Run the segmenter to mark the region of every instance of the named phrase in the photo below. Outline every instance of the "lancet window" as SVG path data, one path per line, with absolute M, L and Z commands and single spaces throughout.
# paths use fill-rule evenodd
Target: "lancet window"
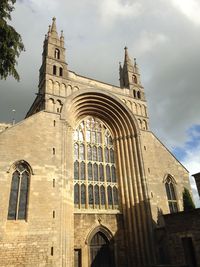
M 93 117 L 86 117 L 78 126 L 74 134 L 74 202 L 75 208 L 82 209 L 118 209 L 119 202 L 118 197 L 118 189 L 115 160 L 115 153 L 112 135 L 108 128 L 107 128 L 103 122 Z
M 178 208 L 176 195 L 175 190 L 175 184 L 174 184 L 172 179 L 169 175 L 166 179 L 165 184 L 166 191 L 168 200 L 168 202 L 170 213 L 178 212 Z
M 30 172 L 28 167 L 27 164 L 23 163 L 24 162 L 19 162 L 15 167 L 15 169 L 12 175 L 10 195 L 8 213 L 8 220 L 25 220 L 27 216 L 27 207 L 28 197 L 30 178 Z

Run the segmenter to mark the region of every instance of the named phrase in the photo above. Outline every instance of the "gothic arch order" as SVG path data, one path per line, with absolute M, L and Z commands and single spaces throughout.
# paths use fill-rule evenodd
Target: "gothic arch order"
M 144 169 L 142 162 L 142 158 L 139 127 L 135 118 L 121 100 L 107 92 L 96 89 L 94 90 L 83 90 L 74 93 L 69 97 L 66 100 L 61 113 L 61 119 L 65 120 L 74 129 L 80 120 L 87 116 L 93 116 L 103 121 L 110 129 L 114 137 L 116 152 L 116 161 L 118 168 L 118 179 L 122 211 L 123 212 L 126 232 L 127 249 L 131 251 L 129 252 L 130 258 L 129 257 L 130 264 L 137 261 L 138 265 L 150 262 L 151 260 L 151 251 L 148 249 L 152 247 L 149 243 L 151 242 L 151 234 L 150 213 L 147 198 L 147 193 Z M 137 251 L 133 248 L 139 248 Z
M 114 266 L 114 237 L 113 235 L 108 228 L 102 225 L 99 225 L 91 230 L 88 235 L 85 242 L 88 246 L 88 250 L 89 256 L 90 266 L 96 266 L 95 262 L 97 261 L 97 258 L 105 264 L 105 266 Z

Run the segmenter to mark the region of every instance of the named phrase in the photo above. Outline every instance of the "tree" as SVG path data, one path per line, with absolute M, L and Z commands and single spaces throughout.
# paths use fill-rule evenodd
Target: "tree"
M 183 205 L 184 211 L 192 210 L 195 209 L 195 205 L 190 194 L 189 190 L 186 188 L 184 188 L 183 195 Z
M 1 0 L 0 3 L 0 77 L 1 79 L 5 79 L 10 75 L 12 75 L 18 82 L 20 78 L 18 73 L 15 67 L 17 65 L 17 61 L 16 58 L 18 58 L 20 54 L 20 52 L 25 50 L 24 47 L 21 36 L 15 30 L 12 26 L 8 25 L 7 21 L 11 21 L 11 13 L 14 9 L 14 5 L 16 1 L 17 0 Z

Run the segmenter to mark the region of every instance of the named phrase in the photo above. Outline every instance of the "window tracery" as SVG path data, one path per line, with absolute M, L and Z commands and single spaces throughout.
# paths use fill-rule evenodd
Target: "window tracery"
M 91 117 L 86 117 L 78 126 L 74 134 L 74 204 L 76 208 L 87 209 L 118 209 L 118 189 L 116 173 L 114 146 L 111 134 L 108 128 L 98 119 Z
M 8 214 L 8 220 L 25 220 L 27 216 L 27 207 L 28 197 L 30 177 L 30 172 L 28 167 L 27 164 L 23 163 L 24 162 L 19 162 L 15 167 L 15 169 L 12 175 L 11 187 L 9 203 Z
M 171 177 L 169 176 L 168 176 L 165 181 L 165 186 L 168 202 L 170 213 L 173 213 L 178 212 L 178 208 L 176 195 L 175 190 L 175 186 Z

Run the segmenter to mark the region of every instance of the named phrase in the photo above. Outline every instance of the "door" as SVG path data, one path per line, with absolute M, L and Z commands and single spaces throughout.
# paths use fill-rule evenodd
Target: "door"
M 112 263 L 112 257 L 110 247 L 110 243 L 106 236 L 102 233 L 101 232 L 97 232 L 92 239 L 90 245 L 90 267 L 114 267 L 114 265 Z

